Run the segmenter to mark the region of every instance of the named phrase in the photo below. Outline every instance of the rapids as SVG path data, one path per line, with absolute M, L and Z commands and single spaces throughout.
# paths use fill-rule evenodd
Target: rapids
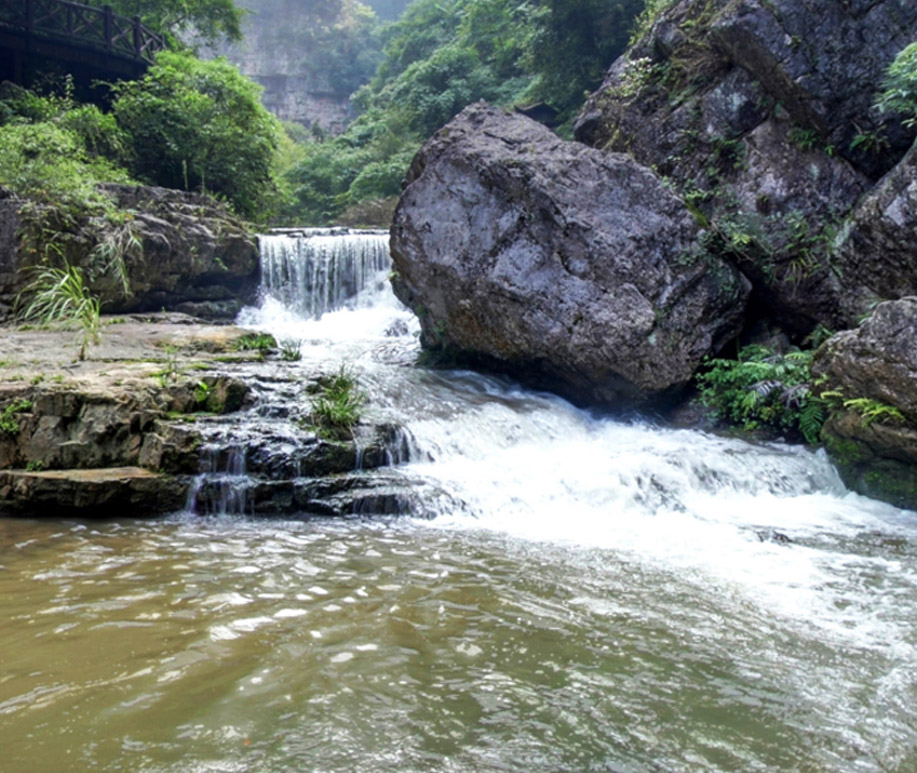
M 917 515 L 847 492 L 823 453 L 781 444 L 759 444 L 610 418 L 490 375 L 419 367 L 416 321 L 389 292 L 385 235 L 307 233 L 263 237 L 263 301 L 239 322 L 299 345 L 302 373 L 350 367 L 368 393 L 370 417 L 402 426 L 408 451 L 391 472 L 432 492 L 409 518 L 298 519 L 250 518 L 231 489 L 206 518 L 189 509 L 162 520 L 105 522 L 0 521 L 0 589 L 7 618 L 0 626 L 0 727 L 2 771 L 126 770 L 163 771 L 323 770 L 334 771 L 675 771 L 718 770 L 911 771 L 917 764 Z M 231 445 L 224 468 L 212 460 L 210 474 L 245 479 L 245 448 Z

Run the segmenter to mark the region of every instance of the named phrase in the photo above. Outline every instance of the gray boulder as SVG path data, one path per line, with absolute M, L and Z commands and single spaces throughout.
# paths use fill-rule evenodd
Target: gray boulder
M 699 243 L 700 229 L 681 201 L 654 174 L 625 155 L 606 153 L 560 139 L 534 121 L 480 103 L 467 108 L 423 147 L 411 165 L 391 230 L 395 293 L 420 316 L 423 345 L 520 376 L 528 382 L 551 388 L 577 401 L 627 405 L 663 400 L 685 385 L 702 359 L 715 352 L 739 331 L 749 283 L 738 271 L 705 252 Z
M 813 375 L 822 379 L 822 389 L 838 394 L 836 405 L 823 429 L 823 440 L 846 483 L 860 492 L 906 507 L 917 508 L 917 296 L 879 304 L 871 317 L 858 328 L 835 335 L 819 350 L 813 364 Z

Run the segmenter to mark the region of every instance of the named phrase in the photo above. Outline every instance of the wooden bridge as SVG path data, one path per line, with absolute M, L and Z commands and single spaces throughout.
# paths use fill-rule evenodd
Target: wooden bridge
M 130 19 L 114 14 L 109 6 L 95 7 L 65 0 L 0 0 L 0 76 L 23 84 L 29 80 L 30 71 L 51 65 L 75 75 L 102 79 L 133 78 L 143 73 L 158 51 L 165 47 L 165 40 L 141 24 L 139 17 Z

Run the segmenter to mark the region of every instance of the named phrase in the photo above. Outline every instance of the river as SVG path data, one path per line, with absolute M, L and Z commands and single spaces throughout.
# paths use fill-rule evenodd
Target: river
M 426 491 L 413 517 L 255 518 L 232 511 L 203 517 L 190 508 L 163 519 L 106 521 L 0 520 L 0 658 L 0 768 L 4 773 L 99 770 L 176 771 L 913 771 L 917 765 L 917 515 L 847 492 L 823 453 L 780 444 L 759 444 L 610 418 L 492 376 L 418 366 L 417 322 L 391 295 L 373 236 L 356 236 L 343 264 L 330 245 L 338 236 L 266 238 L 263 305 L 244 311 L 240 322 L 300 343 L 302 373 L 347 365 L 367 391 L 371 418 L 400 424 L 410 439 L 410 457 L 393 471 Z

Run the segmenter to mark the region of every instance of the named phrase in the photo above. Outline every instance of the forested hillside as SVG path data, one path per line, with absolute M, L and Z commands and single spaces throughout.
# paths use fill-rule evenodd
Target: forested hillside
M 644 8 L 644 0 L 534 0 L 515 4 L 496 0 L 414 0 L 397 22 L 382 28 L 383 58 L 373 78 L 352 97 L 359 116 L 341 137 L 308 145 L 303 158 L 287 174 L 296 199 L 284 213 L 284 219 L 320 223 L 332 222 L 343 215 L 348 222 L 385 221 L 411 158 L 424 140 L 468 104 L 483 99 L 506 107 L 544 102 L 555 114 L 554 122 L 563 133 L 590 90 L 600 83 L 604 69 L 625 49 L 634 20 Z M 388 199 L 388 205 L 373 207 L 366 202 Z

